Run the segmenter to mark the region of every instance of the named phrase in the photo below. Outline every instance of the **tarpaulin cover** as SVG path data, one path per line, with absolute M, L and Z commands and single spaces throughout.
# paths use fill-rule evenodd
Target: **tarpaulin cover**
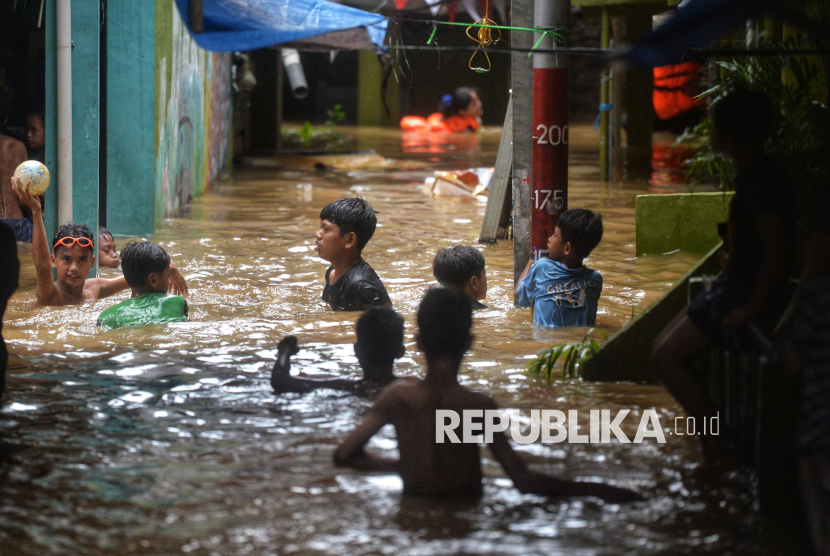
M 197 44 L 204 49 L 217 52 L 247 51 L 301 40 L 333 32 L 362 27 L 366 29 L 370 41 L 377 48 L 382 47 L 388 22 L 384 16 L 322 0 L 203 0 L 203 12 L 204 32 L 193 33 L 190 18 L 190 0 L 175 0 L 182 18 Z
M 678 63 L 682 61 L 692 48 L 703 48 L 743 24 L 750 18 L 778 11 L 776 4 L 781 0 L 691 0 L 670 19 L 654 31 L 648 33 L 634 44 L 627 55 L 634 62 L 655 67 Z

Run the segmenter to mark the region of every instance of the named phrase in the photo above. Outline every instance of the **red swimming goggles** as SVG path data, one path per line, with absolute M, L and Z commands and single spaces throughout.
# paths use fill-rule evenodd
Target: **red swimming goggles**
M 64 246 L 70 248 L 76 244 L 83 248 L 93 248 L 93 241 L 88 238 L 84 237 L 67 237 L 60 238 L 53 246 L 53 251 L 59 246 Z

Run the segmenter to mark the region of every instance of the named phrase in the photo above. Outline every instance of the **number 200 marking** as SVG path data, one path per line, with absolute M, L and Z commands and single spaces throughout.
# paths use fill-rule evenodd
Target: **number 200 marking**
M 568 125 L 561 127 L 557 125 L 546 126 L 543 124 L 539 124 L 536 128 L 537 132 L 542 131 L 537 140 L 537 144 L 544 145 L 551 145 L 555 146 L 561 144 L 568 144 Z M 556 139 L 554 141 L 554 135 L 556 135 Z

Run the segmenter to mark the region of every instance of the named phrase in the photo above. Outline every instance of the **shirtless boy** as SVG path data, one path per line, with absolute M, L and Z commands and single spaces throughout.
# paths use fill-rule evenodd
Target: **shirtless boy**
M 470 298 L 456 289 L 434 288 L 427 292 L 419 307 L 417 345 L 427 359 L 427 374 L 424 380 L 409 377 L 392 383 L 380 396 L 365 419 L 338 448 L 334 455 L 335 464 L 364 470 L 397 471 L 403 480 L 405 495 L 463 499 L 478 498 L 482 494 L 479 446 L 474 443 L 436 443 L 436 410 L 493 410 L 497 407 L 489 396 L 468 390 L 458 383 L 457 374 L 462 358 L 471 344 L 472 307 Z M 611 502 L 640 500 L 641 496 L 631 491 L 599 483 L 562 480 L 529 470 L 522 458 L 514 451 L 503 433 L 495 433 L 489 448 L 521 493 L 533 493 L 546 496 L 595 496 Z M 366 452 L 363 447 L 387 423 L 395 425 L 400 459 L 383 458 Z
M 57 230 L 52 241 L 54 253 L 50 255 L 40 201 L 30 194 L 28 184 L 24 186 L 19 178 L 12 177 L 11 181 L 13 189 L 21 203 L 32 211 L 33 219 L 33 230 L 32 253 L 37 275 L 36 297 L 38 305 L 47 306 L 75 305 L 112 295 L 129 287 L 126 279 L 122 276 L 112 279 L 86 279 L 95 262 L 93 234 L 86 226 L 70 223 L 60 226 Z M 171 291 L 176 294 L 186 294 L 188 290 L 184 277 L 171 265 Z M 57 280 L 52 280 L 52 267 L 57 270 Z
M 32 225 L 24 216 L 22 208 L 12 189 L 8 185 L 7 179 L 12 176 L 17 166 L 26 160 L 27 153 L 25 145 L 21 142 L 0 132 L 0 181 L 0 219 L 12 228 L 18 241 L 30 242 L 32 235 Z M 0 87 L 0 128 L 6 123 L 11 107 L 10 96 Z

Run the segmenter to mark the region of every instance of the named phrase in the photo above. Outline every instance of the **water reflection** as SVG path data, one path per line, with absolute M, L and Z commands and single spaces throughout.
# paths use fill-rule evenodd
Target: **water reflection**
M 396 365 L 398 375 L 420 374 L 420 361 L 412 337 L 416 306 L 425 288 L 434 283 L 430 262 L 439 247 L 476 241 L 485 205 L 470 199 L 432 199 L 417 187 L 433 171 L 493 164 L 499 131 L 486 129 L 471 146 L 455 149 L 426 164 L 435 153 L 405 152 L 398 131 L 361 131 L 361 145 L 400 162 L 335 171 L 245 170 L 194 204 L 188 217 L 170 220 L 154 239 L 168 251 L 192 285 L 191 321 L 106 331 L 95 329 L 95 316 L 127 294 L 81 307 L 35 309 L 35 276 L 29 251 L 22 250 L 22 288 L 11 301 L 5 331 L 13 356 L 0 425 L 0 548 L 14 554 L 74 553 L 209 554 L 456 554 L 630 554 L 769 553 L 746 485 L 736 481 L 712 489 L 696 473 L 700 453 L 692 439 L 670 438 L 666 445 L 529 445 L 520 449 L 538 469 L 570 478 L 607 481 L 649 493 L 645 503 L 620 507 L 591 500 L 555 501 L 517 493 L 491 457 L 484 457 L 485 497 L 473 506 L 458 507 L 401 499 L 399 477 L 335 469 L 331 462 L 333 449 L 371 404 L 369 399 L 327 390 L 274 396 L 268 382 L 278 340 L 288 333 L 297 336 L 303 349 L 295 358 L 295 370 L 312 377 L 361 376 L 352 348 L 355 315 L 332 312 L 319 301 L 326 265 L 310 252 L 321 206 L 357 191 L 377 208 L 380 227 L 364 253 L 384 281 L 397 310 L 406 318 L 407 356 Z M 680 409 L 657 386 L 592 384 L 556 379 L 551 385 L 521 374 L 526 358 L 551 343 L 582 338 L 584 329 L 533 334 L 528 311 L 512 308 L 512 245 L 503 242 L 484 249 L 490 287 L 486 302 L 491 309 L 475 316 L 476 343 L 462 367 L 462 382 L 491 394 L 505 408 L 632 409 L 634 414 L 655 407 L 668 423 Z M 659 296 L 696 258 L 682 253 L 637 258 L 634 253 L 634 199 L 648 184 L 598 184 L 594 133 L 587 128 L 572 131 L 571 204 L 603 212 L 606 235 L 588 262 L 605 276 L 597 325 L 613 332 Z M 395 454 L 394 432 L 388 428 L 372 440 L 372 450 Z M 638 418 L 623 431 L 632 438 Z

